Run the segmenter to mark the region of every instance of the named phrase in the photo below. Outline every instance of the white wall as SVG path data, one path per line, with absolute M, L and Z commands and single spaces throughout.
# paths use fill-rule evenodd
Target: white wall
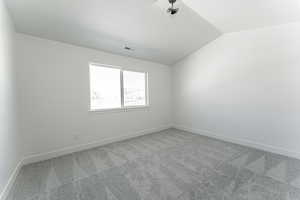
M 16 115 L 17 113 L 15 97 L 15 82 L 13 61 L 14 51 L 14 29 L 12 25 L 8 14 L 5 6 L 2 0 L 0 0 L 0 200 L 7 184 L 9 179 L 21 158 L 20 141 L 20 135 L 18 135 L 17 126 L 17 119 Z
M 169 126 L 171 122 L 170 115 L 170 92 L 171 77 L 170 68 L 164 65 L 148 62 L 127 57 L 119 56 L 89 49 L 68 45 L 66 44 L 18 34 L 17 40 L 18 54 L 18 78 L 20 98 L 21 116 L 21 128 L 26 136 L 26 155 L 32 155 L 41 154 L 77 145 L 119 137 L 121 137 L 141 131 L 146 130 Z M 109 113 L 89 112 L 89 62 L 93 62 L 114 65 L 122 66 L 127 69 L 142 70 L 149 72 L 149 85 L 150 109 L 145 109 L 135 110 L 128 112 Z
M 204 134 L 216 134 L 221 138 L 226 138 L 233 141 L 251 145 L 295 156 L 300 157 L 300 36 L 300 24 L 295 23 L 281 26 L 227 34 L 222 36 L 174 66 L 173 75 L 174 123 L 179 127 L 200 132 L 205 129 Z

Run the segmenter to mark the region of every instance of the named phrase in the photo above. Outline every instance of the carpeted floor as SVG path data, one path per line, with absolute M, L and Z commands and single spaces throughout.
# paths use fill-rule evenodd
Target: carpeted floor
M 8 200 L 137 200 L 141 199 L 146 200 L 282 200 L 293 200 L 300 199 L 300 161 L 285 157 L 220 141 L 173 129 L 124 141 L 34 164 L 23 166 Z

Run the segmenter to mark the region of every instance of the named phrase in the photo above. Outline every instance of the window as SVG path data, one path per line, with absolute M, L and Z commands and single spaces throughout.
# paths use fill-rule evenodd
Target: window
M 104 67 L 92 66 L 90 68 L 90 73 L 91 101 L 91 110 L 98 109 L 99 109 L 121 108 L 121 96 L 120 89 L 121 91 L 120 80 L 120 70 L 118 69 Z
M 127 71 L 117 68 L 100 65 L 90 64 L 90 110 L 101 110 L 118 109 L 134 107 L 140 107 L 148 105 L 147 77 L 147 73 L 143 72 Z
M 138 72 L 124 71 L 123 74 L 124 95 L 124 106 L 141 106 L 146 104 L 146 74 L 144 73 Z

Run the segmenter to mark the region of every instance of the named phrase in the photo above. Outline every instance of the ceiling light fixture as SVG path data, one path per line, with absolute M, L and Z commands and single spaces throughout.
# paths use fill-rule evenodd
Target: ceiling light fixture
M 133 51 L 135 49 L 132 49 L 132 48 L 128 46 L 124 46 L 124 49 L 128 51 Z
M 176 0 L 168 0 L 171 5 L 171 7 L 167 9 L 167 12 L 171 14 L 172 15 L 174 15 L 178 13 L 179 9 L 180 8 L 174 8 L 174 3 L 176 3 Z

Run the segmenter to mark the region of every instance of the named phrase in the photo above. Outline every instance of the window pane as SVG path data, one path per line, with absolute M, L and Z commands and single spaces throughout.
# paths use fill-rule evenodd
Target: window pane
M 124 88 L 124 106 L 137 106 L 146 105 L 146 75 L 145 73 L 126 71 L 123 72 Z
M 121 92 L 120 83 L 120 71 L 119 69 L 103 67 L 92 65 L 90 67 L 90 77 L 91 99 L 91 110 L 100 109 L 121 108 L 121 97 L 120 90 Z

